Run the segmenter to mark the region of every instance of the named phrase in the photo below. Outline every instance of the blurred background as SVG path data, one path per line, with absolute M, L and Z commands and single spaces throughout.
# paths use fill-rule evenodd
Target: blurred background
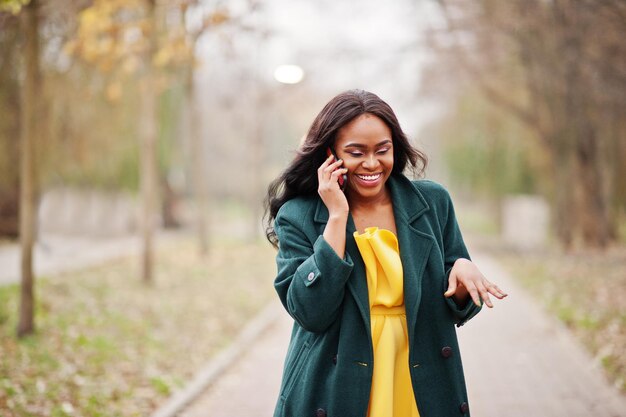
M 559 318 L 578 339 L 615 389 L 626 393 L 626 42 L 626 4 L 618 0 L 399 0 L 385 5 L 380 2 L 214 0 L 0 0 L 0 416 L 143 415 L 153 411 L 192 377 L 197 368 L 230 343 L 245 323 L 273 298 L 274 251 L 264 239 L 263 202 L 268 183 L 287 165 L 316 114 L 335 94 L 354 87 L 372 91 L 390 104 L 415 146 L 425 150 L 430 159 L 425 175 L 450 189 L 469 249 L 495 257 L 551 316 Z

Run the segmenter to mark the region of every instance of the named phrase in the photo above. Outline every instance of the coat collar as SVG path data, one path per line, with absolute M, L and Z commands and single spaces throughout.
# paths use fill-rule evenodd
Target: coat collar
M 428 223 L 418 221 L 420 217 L 430 209 L 429 205 L 421 192 L 403 175 L 392 175 L 388 180 L 393 206 L 400 252 L 404 275 L 404 295 L 409 334 L 409 340 L 413 340 L 415 326 L 421 298 L 421 286 L 426 265 L 434 239 L 427 227 L 419 227 Z M 346 230 L 346 253 L 350 255 L 354 263 L 353 275 L 347 282 L 348 289 L 355 299 L 367 329 L 371 333 L 370 311 L 365 266 L 353 236 L 356 229 L 351 214 L 348 219 Z M 319 198 L 314 217 L 314 221 L 325 225 L 328 220 L 328 211 L 323 202 Z

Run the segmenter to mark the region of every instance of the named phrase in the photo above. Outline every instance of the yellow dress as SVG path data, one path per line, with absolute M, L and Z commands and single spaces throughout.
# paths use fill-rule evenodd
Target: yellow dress
M 419 417 L 410 377 L 408 358 L 408 337 L 403 288 L 403 272 L 397 238 L 390 230 L 368 227 L 363 234 L 354 233 L 354 237 L 365 264 L 370 307 L 372 338 L 374 353 L 374 365 L 371 391 L 367 417 Z

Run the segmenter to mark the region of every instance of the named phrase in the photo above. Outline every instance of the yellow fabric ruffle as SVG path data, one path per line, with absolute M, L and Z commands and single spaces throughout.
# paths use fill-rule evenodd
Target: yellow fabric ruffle
M 370 307 L 372 336 L 374 351 L 374 366 L 371 392 L 367 417 L 419 417 L 411 382 L 408 359 L 408 337 L 403 288 L 403 272 L 397 238 L 390 230 L 368 227 L 363 234 L 354 233 L 354 237 L 365 264 Z

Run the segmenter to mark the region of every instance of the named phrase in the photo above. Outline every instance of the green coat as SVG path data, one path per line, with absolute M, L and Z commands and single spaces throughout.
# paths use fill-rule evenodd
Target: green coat
M 278 271 L 274 286 L 285 308 L 294 320 L 293 328 L 274 417 L 366 417 L 372 378 L 373 358 L 367 283 L 365 267 L 353 237 L 355 228 L 351 215 L 348 220 L 345 258 L 341 259 L 321 236 L 328 219 L 328 211 L 319 197 L 298 197 L 287 202 L 280 209 L 274 224 L 279 241 L 279 250 L 276 258 Z M 469 257 L 458 226 L 449 194 L 441 185 L 427 180 L 409 181 L 405 176 L 391 176 L 388 181 L 393 203 L 400 252 L 404 273 L 404 290 L 409 342 L 409 367 L 420 417 L 469 416 L 467 397 L 460 354 L 454 325 L 461 326 L 481 309 L 470 301 L 460 309 L 452 299 L 444 297 L 449 272 L 456 259 Z

